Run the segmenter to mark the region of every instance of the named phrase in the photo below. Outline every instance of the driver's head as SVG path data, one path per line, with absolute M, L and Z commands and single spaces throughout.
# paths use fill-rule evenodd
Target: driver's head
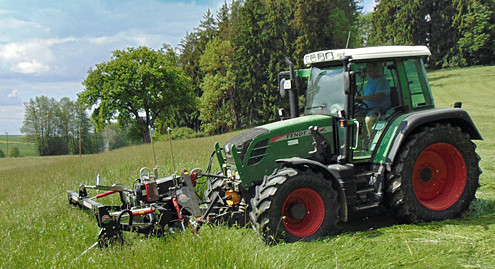
M 371 79 L 375 79 L 380 77 L 384 75 L 383 68 L 383 66 L 381 62 L 374 62 L 370 63 L 367 63 L 366 66 L 367 72 L 367 76 Z

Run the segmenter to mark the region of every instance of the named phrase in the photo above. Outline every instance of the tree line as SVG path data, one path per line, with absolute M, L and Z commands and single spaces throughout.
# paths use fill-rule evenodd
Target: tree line
M 278 108 L 289 108 L 288 101 L 279 96 L 277 74 L 287 68 L 284 57 L 291 59 L 298 68 L 303 68 L 303 56 L 311 51 L 381 45 L 427 45 L 433 53 L 427 63 L 430 69 L 486 64 L 494 64 L 495 34 L 495 0 L 379 0 L 374 11 L 367 14 L 361 14 L 362 0 L 242 0 L 224 4 L 214 15 L 209 9 L 204 15 L 200 23 L 191 33 L 187 33 L 176 48 L 165 45 L 157 50 L 141 47 L 114 51 L 110 60 L 96 65 L 90 69 L 83 83 L 86 89 L 78 95 L 78 104 L 87 109 L 94 108 L 92 117 L 97 132 L 116 121 L 121 129 L 129 130 L 130 137 L 140 137 L 143 142 L 150 142 L 150 128 L 154 129 L 158 138 L 166 135 L 168 127 L 185 127 L 208 134 L 216 134 L 258 125 L 276 120 Z
M 25 107 L 24 121 L 20 131 L 27 134 L 27 140 L 32 141 L 36 143 L 38 153 L 42 156 L 51 155 L 82 154 L 99 152 L 101 148 L 98 144 L 98 138 L 92 134 L 92 124 L 86 113 L 84 107 L 66 97 L 63 98 L 58 101 L 53 98 L 49 98 L 45 96 L 41 96 L 30 100 L 29 102 L 24 103 Z
M 24 120 L 20 131 L 26 134 L 25 140 L 35 143 L 37 152 L 40 156 L 78 154 L 88 154 L 101 152 L 140 143 L 140 135 L 136 133 L 136 129 L 127 127 L 123 128 L 115 123 L 107 124 L 102 130 L 97 131 L 93 122 L 89 117 L 85 107 L 79 102 L 73 101 L 66 97 L 57 100 L 44 96 L 40 96 L 32 99 L 28 102 L 23 103 L 25 107 Z M 9 147 L 8 157 L 19 157 L 19 150 L 15 147 Z

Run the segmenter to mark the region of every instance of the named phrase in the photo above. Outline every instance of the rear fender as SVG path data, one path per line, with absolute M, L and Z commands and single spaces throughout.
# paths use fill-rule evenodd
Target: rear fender
M 351 174 L 353 178 L 353 170 L 350 174 L 347 170 L 349 169 L 339 169 L 334 165 L 326 166 L 318 162 L 312 160 L 295 157 L 287 159 L 279 159 L 275 161 L 281 164 L 286 167 L 298 168 L 299 167 L 309 167 L 314 170 L 322 172 L 322 173 L 327 180 L 331 181 L 332 185 L 337 191 L 339 195 L 338 200 L 341 206 L 339 213 L 340 218 L 343 222 L 348 220 L 348 208 L 344 186 L 344 181 L 347 179 L 345 178 Z M 336 165 L 339 166 L 344 166 L 342 165 Z
M 392 139 L 388 144 L 388 151 L 383 155 L 377 154 L 375 158 L 375 163 L 385 163 L 387 170 L 390 171 L 392 165 L 398 154 L 400 148 L 408 136 L 409 135 L 422 126 L 438 122 L 446 123 L 450 123 L 453 125 L 459 126 L 463 132 L 468 134 L 472 140 L 482 140 L 482 137 L 469 115 L 465 110 L 458 108 L 443 108 L 439 109 L 434 109 L 417 112 L 406 117 L 400 122 L 395 130 L 388 130 L 396 133 L 391 135 Z

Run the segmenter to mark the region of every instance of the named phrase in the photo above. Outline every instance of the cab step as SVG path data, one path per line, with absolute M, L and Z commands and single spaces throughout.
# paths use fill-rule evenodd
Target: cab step
M 356 206 L 355 209 L 357 211 L 369 209 L 379 207 L 380 203 L 378 202 L 374 202 L 376 203 L 368 204 L 369 205 Z

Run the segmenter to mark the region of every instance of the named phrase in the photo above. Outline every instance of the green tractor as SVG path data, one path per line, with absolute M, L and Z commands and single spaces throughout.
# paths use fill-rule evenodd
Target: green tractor
M 457 103 L 451 108 L 435 108 L 423 61 L 430 53 L 425 46 L 385 46 L 381 47 L 320 51 L 305 55 L 304 62 L 307 68 L 298 70 L 287 60 L 291 71 L 280 72 L 280 91 L 283 97 L 288 92 L 290 103 L 290 118 L 250 129 L 232 138 L 221 148 L 217 143 L 215 151 L 222 168 L 208 185 L 205 195 L 206 203 L 212 203 L 209 217 L 240 223 L 251 221 L 266 240 L 309 241 L 328 235 L 339 221 L 347 222 L 349 214 L 385 205 L 391 209 L 400 221 L 411 223 L 441 220 L 458 217 L 469 207 L 479 186 L 478 179 L 481 172 L 479 165 L 480 158 L 475 151 L 476 145 L 470 140 L 482 140 L 481 136 L 467 112 Z M 307 80 L 304 115 L 300 116 L 298 83 Z

